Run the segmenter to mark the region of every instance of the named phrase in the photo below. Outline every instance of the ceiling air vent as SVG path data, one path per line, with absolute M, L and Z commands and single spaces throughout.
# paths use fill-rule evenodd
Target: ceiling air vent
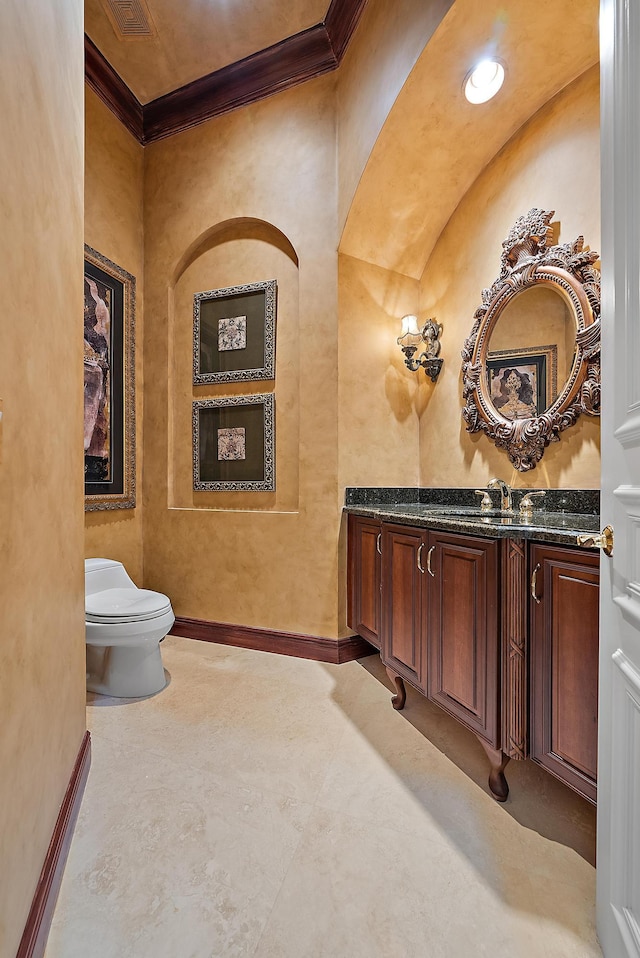
M 150 14 L 146 0 L 102 0 L 102 4 L 113 27 L 116 36 L 121 40 L 142 40 L 157 37 L 157 31 Z

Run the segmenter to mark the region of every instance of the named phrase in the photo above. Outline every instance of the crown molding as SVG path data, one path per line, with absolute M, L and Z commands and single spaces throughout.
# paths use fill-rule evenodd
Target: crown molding
M 149 143 L 188 129 L 212 118 L 249 104 L 335 69 L 337 62 L 324 26 L 317 25 L 246 58 L 234 63 L 144 105 L 144 142 Z
M 85 33 L 85 80 L 90 87 L 140 143 L 144 143 L 144 125 L 143 108 L 135 96 L 87 35 Z
M 88 84 L 140 143 L 144 145 L 196 126 L 210 119 L 257 101 L 334 70 L 339 66 L 368 0 L 332 0 L 325 21 L 246 58 L 196 80 L 146 104 L 142 105 L 91 40 L 85 34 L 85 76 Z
M 343 58 L 352 35 L 356 28 L 366 5 L 367 0 L 332 0 L 325 19 L 324 24 L 326 31 L 337 61 L 336 66 L 339 66 Z

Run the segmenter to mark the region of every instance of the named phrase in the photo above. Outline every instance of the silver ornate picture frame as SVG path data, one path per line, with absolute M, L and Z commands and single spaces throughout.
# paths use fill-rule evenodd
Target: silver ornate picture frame
M 193 401 L 193 487 L 195 491 L 275 491 L 275 402 L 273 393 Z
M 277 281 L 273 280 L 196 293 L 194 298 L 193 361 L 193 381 L 195 385 L 258 380 L 273 380 L 275 376 L 275 344 Z

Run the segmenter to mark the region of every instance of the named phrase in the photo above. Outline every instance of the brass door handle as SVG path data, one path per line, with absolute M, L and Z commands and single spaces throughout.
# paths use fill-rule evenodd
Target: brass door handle
M 531 577 L 531 595 L 535 602 L 539 604 L 541 600 L 536 593 L 537 579 L 537 574 L 541 567 L 539 562 L 535 567 Z
M 424 543 L 421 543 L 418 549 L 417 556 L 417 566 L 420 572 L 424 575 L 425 570 L 421 563 L 421 559 L 422 551 L 424 547 Z
M 429 550 L 427 556 L 427 570 L 429 574 L 433 577 L 435 577 L 435 573 L 432 571 L 431 564 L 431 557 L 437 546 L 433 545 Z
M 381 549 L 381 533 L 380 531 L 377 535 L 376 544 L 376 550 L 380 556 L 382 554 Z
M 578 535 L 576 540 L 578 545 L 585 547 L 598 547 L 603 549 L 605 555 L 612 556 L 614 541 L 614 529 L 608 524 L 600 534 L 588 534 Z

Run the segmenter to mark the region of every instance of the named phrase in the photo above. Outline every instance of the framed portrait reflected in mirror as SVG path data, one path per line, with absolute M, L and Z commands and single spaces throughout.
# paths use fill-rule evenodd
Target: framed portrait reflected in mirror
M 275 280 L 196 293 L 194 297 L 193 374 L 194 385 L 256 380 L 271 380 L 275 378 L 275 342 L 277 285 Z
M 85 246 L 84 276 L 84 449 L 85 511 L 135 508 L 135 491 L 135 308 L 136 280 L 132 275 L 92 248 Z
M 486 366 L 487 384 L 493 406 L 501 416 L 511 421 L 518 419 L 527 419 L 542 415 L 553 403 L 557 396 L 557 347 L 552 345 L 508 351 L 496 351 L 487 353 Z
M 250 396 L 202 400 L 193 402 L 193 488 L 197 491 L 275 491 L 275 403 L 273 393 Z

